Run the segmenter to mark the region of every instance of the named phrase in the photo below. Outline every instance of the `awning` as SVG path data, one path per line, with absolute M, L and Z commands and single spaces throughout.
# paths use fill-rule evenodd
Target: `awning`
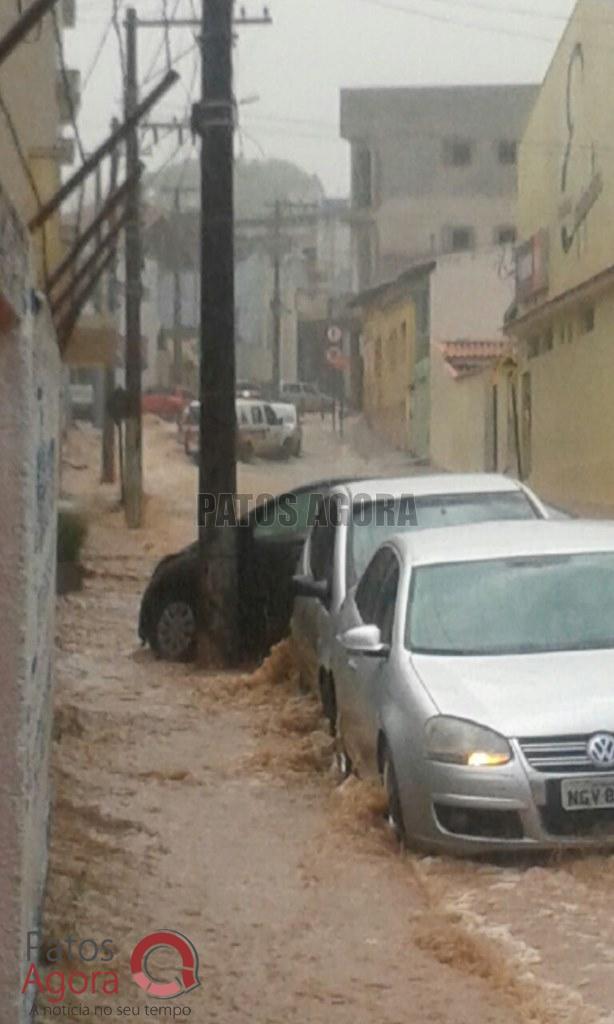
M 565 311 L 582 303 L 589 302 L 614 287 L 614 264 L 576 286 L 510 320 L 505 323 L 504 330 L 505 335 L 525 335 L 544 322 L 548 322 L 554 315 Z
M 120 337 L 113 321 L 107 316 L 103 314 L 84 314 L 80 319 L 67 344 L 64 354 L 64 362 L 71 367 L 114 366 L 120 342 Z

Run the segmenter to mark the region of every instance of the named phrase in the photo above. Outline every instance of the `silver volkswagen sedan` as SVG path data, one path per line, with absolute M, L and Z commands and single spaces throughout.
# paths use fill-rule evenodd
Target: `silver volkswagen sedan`
M 340 484 L 324 495 L 315 512 L 314 521 L 301 556 L 295 580 L 295 599 L 291 627 L 303 685 L 320 694 L 326 715 L 333 724 L 336 713 L 330 682 L 330 657 L 333 640 L 337 630 L 336 619 L 348 591 L 356 584 L 378 546 L 394 534 L 407 530 L 436 528 L 489 521 L 550 518 L 555 513 L 524 485 L 500 474 L 422 474 L 396 479 L 372 479 Z M 413 504 L 413 515 L 406 515 L 408 500 Z
M 400 838 L 424 846 L 465 853 L 498 849 L 544 848 L 614 843 L 614 523 L 537 521 L 464 526 L 396 535 L 377 550 L 358 586 L 349 593 L 341 612 L 331 664 L 337 704 L 337 738 L 341 761 L 361 775 L 382 777 L 388 795 L 390 820 Z

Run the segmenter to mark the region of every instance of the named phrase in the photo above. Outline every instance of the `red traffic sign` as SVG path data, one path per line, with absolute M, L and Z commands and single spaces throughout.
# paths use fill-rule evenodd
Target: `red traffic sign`
M 349 368 L 349 360 L 339 347 L 335 346 L 333 347 L 329 347 L 326 354 L 326 360 L 329 366 L 337 370 L 342 371 Z

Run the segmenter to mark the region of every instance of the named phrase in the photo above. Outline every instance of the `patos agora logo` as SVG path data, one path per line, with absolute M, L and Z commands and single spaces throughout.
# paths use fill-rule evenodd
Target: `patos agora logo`
M 200 986 L 198 971 L 199 964 L 197 951 L 192 943 L 184 934 L 168 929 L 151 933 L 139 941 L 132 952 L 130 966 L 132 977 L 136 984 L 150 996 L 158 999 L 169 1000 L 184 995 Z M 157 979 L 151 964 L 152 957 L 160 951 L 170 949 L 179 955 L 181 965 L 177 976 L 171 982 Z

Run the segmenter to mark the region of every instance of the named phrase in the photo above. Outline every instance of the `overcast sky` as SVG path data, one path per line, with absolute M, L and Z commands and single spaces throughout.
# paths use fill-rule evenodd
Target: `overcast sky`
M 242 27 L 236 51 L 236 96 L 242 104 L 238 145 L 247 157 L 275 156 L 290 159 L 321 178 L 329 196 L 348 193 L 348 147 L 338 136 L 340 87 L 352 86 L 534 82 L 542 79 L 573 4 L 571 0 L 413 0 L 270 0 L 272 27 Z M 106 42 L 85 89 L 80 121 L 85 144 L 90 147 L 103 138 L 111 117 L 119 112 L 122 87 L 118 39 L 109 22 L 114 0 L 77 0 L 78 27 L 66 34 L 67 63 L 86 74 L 106 33 Z M 155 117 L 186 116 L 190 91 L 194 100 L 199 86 L 197 55 L 195 48 L 176 64 L 183 79 L 160 105 Z M 163 30 L 141 29 L 139 43 L 140 81 L 164 72 L 168 57 Z M 177 58 L 194 46 L 194 32 L 174 29 L 170 34 L 171 57 Z M 172 157 L 178 142 L 173 138 L 154 147 L 148 160 L 154 168 Z M 168 11 L 187 18 L 200 9 L 201 0 L 166 0 Z M 165 0 L 138 0 L 135 4 L 141 17 L 160 17 Z M 249 14 L 261 13 L 261 0 L 243 0 Z M 180 155 L 191 154 L 189 134 Z M 126 4 L 118 0 L 122 25 Z

